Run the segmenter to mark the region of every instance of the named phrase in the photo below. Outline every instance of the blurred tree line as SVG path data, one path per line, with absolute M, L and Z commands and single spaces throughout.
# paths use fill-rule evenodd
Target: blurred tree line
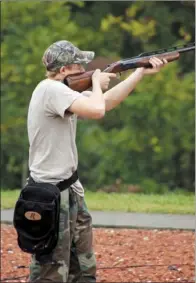
M 44 79 L 45 71 L 41 61 L 44 50 L 54 41 L 65 39 L 71 41 L 81 49 L 94 50 L 97 55 L 114 61 L 123 58 L 132 57 L 144 52 L 186 43 L 194 40 L 195 28 L 194 7 L 195 1 L 133 1 L 105 2 L 99 1 L 75 2 L 69 1 L 51 2 L 44 1 L 18 2 L 2 3 L 1 54 L 2 66 L 1 79 L 2 83 L 1 90 L 1 187 L 8 188 L 20 187 L 28 175 L 28 144 L 26 122 L 29 101 L 33 90 L 39 81 Z M 81 179 L 87 188 L 96 189 L 108 184 L 114 183 L 116 179 L 121 179 L 123 183 L 136 184 L 162 184 L 171 188 L 179 187 L 188 190 L 194 190 L 195 143 L 194 128 L 195 111 L 194 106 L 194 51 L 181 56 L 179 61 L 170 64 L 159 73 L 153 76 L 147 76 L 138 85 L 130 97 L 115 109 L 107 113 L 104 119 L 99 121 L 79 121 L 78 125 L 77 142 L 79 154 L 79 168 Z

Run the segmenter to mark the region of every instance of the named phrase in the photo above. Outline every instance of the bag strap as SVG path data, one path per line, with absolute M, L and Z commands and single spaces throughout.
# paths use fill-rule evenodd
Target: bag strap
M 64 180 L 60 182 L 56 185 L 59 189 L 61 192 L 67 188 L 68 188 L 78 180 L 78 175 L 77 170 L 76 170 L 69 179 Z
M 77 170 L 76 170 L 69 179 L 64 180 L 56 184 L 56 185 L 59 189 L 61 192 L 68 188 L 77 181 L 79 177 L 78 178 L 78 174 Z M 29 181 L 27 182 L 31 183 L 35 183 L 35 182 L 31 176 L 29 176 Z

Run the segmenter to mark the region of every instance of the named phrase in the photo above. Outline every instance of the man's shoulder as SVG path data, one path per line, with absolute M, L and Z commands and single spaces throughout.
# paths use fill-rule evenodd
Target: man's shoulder
M 51 86 L 49 87 L 57 86 L 61 86 L 65 85 L 63 84 L 59 81 L 54 80 L 46 78 L 46 79 L 41 80 L 37 85 L 36 88 L 39 87 L 44 87 Z
M 40 81 L 35 88 L 32 94 L 33 97 L 36 96 L 41 93 L 47 95 L 52 95 L 56 93 L 68 93 L 72 92 L 72 90 L 64 84 L 62 82 L 50 79 L 45 79 L 41 81 Z
M 73 93 L 76 92 L 67 86 L 67 85 L 60 81 L 51 79 L 47 79 L 43 80 L 42 82 L 39 82 L 48 87 L 48 90 L 55 91 L 57 91 L 70 92 L 68 93 L 73 92 Z

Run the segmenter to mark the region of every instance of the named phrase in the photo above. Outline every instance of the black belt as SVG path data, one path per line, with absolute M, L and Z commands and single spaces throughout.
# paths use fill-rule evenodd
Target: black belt
M 69 179 L 64 180 L 56 184 L 56 185 L 59 189 L 61 192 L 66 189 L 68 188 L 78 180 L 78 175 L 77 170 L 76 170 Z M 29 177 L 29 181 L 27 182 L 32 183 L 34 183 L 35 182 L 31 176 Z

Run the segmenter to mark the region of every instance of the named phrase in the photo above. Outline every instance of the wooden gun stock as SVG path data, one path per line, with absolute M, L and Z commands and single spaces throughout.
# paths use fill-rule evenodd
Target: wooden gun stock
M 94 72 L 95 71 L 91 71 L 87 72 L 77 74 L 71 75 L 70 75 L 65 78 L 64 83 L 66 84 L 72 89 L 76 91 L 81 92 L 86 90 L 91 87 L 92 87 L 92 76 Z

